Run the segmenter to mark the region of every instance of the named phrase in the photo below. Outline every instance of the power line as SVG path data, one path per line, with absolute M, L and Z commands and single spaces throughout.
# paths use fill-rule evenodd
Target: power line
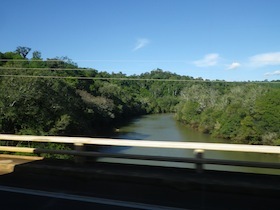
M 0 77 L 9 77 L 28 78 L 36 78 L 55 79 L 70 79 L 89 80 L 119 80 L 126 81 L 124 80 L 133 81 L 164 81 L 179 82 L 177 81 L 184 82 L 206 82 L 208 81 L 198 80 L 189 80 L 183 79 L 185 80 L 175 79 L 160 79 L 142 78 L 124 78 L 118 77 L 114 78 L 106 77 L 89 77 L 71 76 L 58 76 L 40 75 L 0 75 Z M 209 80 L 208 82 L 210 82 Z M 221 82 L 223 82 L 222 80 Z
M 105 77 L 107 78 L 101 77 L 77 76 L 62 76 L 40 75 L 34 75 L 12 74 L 2 74 L 0 77 L 12 77 L 33 78 L 40 78 L 51 79 L 49 78 L 58 79 L 69 79 L 90 80 L 118 80 L 145 81 L 156 81 L 177 82 L 195 82 L 216 83 L 259 83 L 264 84 L 268 83 L 270 84 L 274 83 L 279 84 L 280 82 L 276 81 L 271 82 L 267 81 L 235 81 L 211 80 L 189 79 L 158 79 L 146 78 L 118 77 Z M 20 67 L 0 67 L 0 70 L 10 70 L 8 71 L 17 70 L 22 70 L 29 71 L 33 70 L 44 71 L 89 71 L 87 72 L 93 71 L 97 71 L 96 69 L 90 68 L 46 68 L 42 67 L 38 68 Z M 126 74 L 121 73 L 125 76 Z M 117 74 L 119 73 L 114 73 Z M 184 76 L 187 77 L 189 76 Z
M 152 62 L 173 63 L 182 63 L 189 62 L 186 60 L 125 60 L 119 59 L 115 60 L 105 59 L 69 59 L 69 61 L 81 62 L 133 62 L 131 63 L 136 62 L 134 63 L 148 62 L 146 63 Z M 34 60 L 16 59 L 0 59 L 0 61 L 6 61 L 23 62 L 56 62 L 63 62 L 67 63 L 68 61 L 66 60 L 55 59 L 41 60 Z
M 33 78 L 52 79 L 69 79 L 88 80 L 110 80 L 129 81 L 153 81 L 172 82 L 188 82 L 197 83 L 195 82 L 202 83 L 247 83 L 272 84 L 280 84 L 280 82 L 269 82 L 255 81 L 250 82 L 242 81 L 214 81 L 208 80 L 182 79 L 162 79 L 142 78 L 128 78 L 117 77 L 113 78 L 107 77 L 90 77 L 70 76 L 59 76 L 41 75 L 0 75 L 0 77 L 6 77 L 25 78 Z
M 47 60 L 33 59 L 35 60 L 21 59 L 0 59 L 0 61 L 4 61 L 9 62 L 7 61 L 20 62 L 31 62 L 29 61 L 34 62 L 45 62 L 56 61 L 60 61 L 65 62 L 65 60 L 51 59 Z
M 19 67 L 0 67 L 0 70 L 36 70 L 53 71 L 85 71 L 96 70 L 92 68 L 42 68 L 44 67 L 39 68 Z

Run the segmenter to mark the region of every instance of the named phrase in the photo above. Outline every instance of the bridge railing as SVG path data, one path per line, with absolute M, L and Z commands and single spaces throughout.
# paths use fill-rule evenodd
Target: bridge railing
M 51 136 L 12 135 L 5 134 L 0 134 L 0 141 L 10 141 L 52 143 L 56 143 L 73 144 L 75 149 L 73 150 L 58 150 L 37 148 L 23 147 L 0 146 L 0 151 L 13 152 L 33 153 L 38 154 L 46 153 L 49 154 L 59 154 L 72 155 L 76 157 L 75 160 L 78 163 L 83 163 L 84 159 L 80 157 L 104 157 L 119 158 L 143 160 L 165 161 L 172 162 L 192 163 L 196 165 L 196 169 L 198 173 L 203 172 L 203 165 L 207 164 L 235 166 L 254 167 L 263 168 L 280 169 L 280 163 L 244 161 L 232 160 L 208 159 L 203 157 L 204 151 L 220 151 L 243 152 L 251 153 L 274 154 L 280 154 L 280 147 L 276 146 L 256 145 L 231 144 L 211 143 L 185 142 L 163 141 L 132 140 L 122 139 L 93 138 L 79 137 Z M 85 145 L 121 146 L 134 147 L 161 148 L 193 150 L 195 155 L 193 158 L 144 155 L 120 154 L 104 153 L 92 151 L 83 151 Z

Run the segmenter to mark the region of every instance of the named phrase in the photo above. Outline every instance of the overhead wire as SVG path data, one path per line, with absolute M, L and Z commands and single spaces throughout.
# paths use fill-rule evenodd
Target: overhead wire
M 179 82 L 206 83 L 239 83 L 243 84 L 248 83 L 270 84 L 280 84 L 280 82 L 276 81 L 270 81 L 272 82 L 266 81 L 223 81 L 217 80 L 219 81 L 206 80 L 186 79 L 162 79 L 144 78 L 114 77 L 91 77 L 83 76 L 85 77 L 77 76 L 60 76 L 40 75 L 14 75 L 8 74 L 6 75 L 0 74 L 0 77 L 6 77 L 25 78 L 34 78 L 53 79 L 69 79 L 88 80 L 111 80 L 130 81 L 153 81 L 172 82 Z
M 0 71 L 1 69 L 6 70 L 36 70 L 53 71 L 82 71 L 86 70 L 90 71 L 91 70 L 96 70 L 92 68 L 37 68 L 21 67 L 0 67 Z
M 155 81 L 176 82 L 207 82 L 203 80 L 185 79 L 165 79 L 145 78 L 141 78 L 137 77 L 137 78 L 131 76 L 127 77 L 102 77 L 82 76 L 62 76 L 42 75 L 34 75 L 14 74 L 0 74 L 0 77 L 13 77 L 34 78 L 39 78 L 52 79 L 50 78 L 57 79 L 69 79 L 90 80 L 117 80 L 144 81 Z M 93 71 L 96 69 L 90 68 L 65 68 L 67 69 L 61 68 L 37 68 L 17 67 L 0 67 L 0 70 L 25 70 L 29 71 L 33 70 L 52 71 Z M 209 82 L 211 81 L 206 81 Z M 222 82 L 224 81 L 219 81 Z
M 217 83 L 259 83 L 263 84 L 268 83 L 270 84 L 275 83 L 280 83 L 279 81 L 231 81 L 219 80 L 215 80 L 193 79 L 195 78 L 187 79 L 166 79 L 144 78 L 140 78 L 135 75 L 124 77 L 103 77 L 81 76 L 62 76 L 42 75 L 38 75 L 18 74 L 0 74 L 0 77 L 16 77 L 29 78 L 62 79 L 68 79 L 91 80 L 121 80 L 126 81 L 124 80 L 131 81 L 153 81 L 176 82 L 194 82 Z M 33 70 L 48 71 L 53 71 L 51 72 L 58 71 L 96 71 L 96 69 L 92 68 L 42 68 L 44 67 L 39 68 L 35 67 L 36 68 L 22 67 L 0 67 L 0 70 L 24 70 L 29 71 Z M 30 60 L 18 59 L 20 60 L 8 59 L 0 59 L 0 61 L 12 61 L 16 62 L 18 61 L 22 62 L 25 61 L 29 62 Z M 53 60 L 49 59 L 51 60 L 31 60 L 33 61 L 49 62 L 50 61 L 58 61 L 65 62 L 65 60 Z M 114 61 L 112 60 L 75 60 L 78 61 Z M 132 60 L 130 60 L 130 62 L 135 62 Z M 175 60 L 172 62 L 176 62 Z M 113 60 L 116 61 L 118 60 Z M 117 74 L 119 73 L 114 73 Z
M 195 80 L 189 79 L 190 80 L 184 79 L 162 79 L 144 78 L 133 78 L 115 77 L 89 77 L 71 76 L 59 76 L 41 75 L 0 75 L 0 77 L 13 77 L 32 78 L 37 78 L 56 79 L 70 79 L 89 80 L 119 80 L 126 81 L 124 80 L 131 81 L 156 81 L 175 82 L 212 82 L 210 81 L 199 80 Z M 224 81 L 219 81 L 222 82 Z M 217 80 L 216 82 L 218 82 Z
M 177 63 L 185 62 L 189 62 L 186 60 L 125 60 L 119 59 L 113 60 L 107 59 L 109 60 L 103 59 L 71 59 L 68 61 L 74 62 L 72 61 L 79 62 L 136 62 L 134 63 L 140 62 L 138 63 L 145 62 L 163 62 L 163 63 L 167 62 L 174 63 L 179 62 Z M 0 61 L 6 61 L 23 62 L 55 62 L 53 61 L 62 62 L 67 62 L 67 60 L 57 59 L 40 60 L 38 59 L 31 60 L 17 59 L 0 59 Z

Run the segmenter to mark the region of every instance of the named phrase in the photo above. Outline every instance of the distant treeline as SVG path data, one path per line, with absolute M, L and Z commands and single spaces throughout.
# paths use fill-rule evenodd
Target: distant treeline
M 143 114 L 174 112 L 178 120 L 202 132 L 234 141 L 243 143 L 280 145 L 280 83 L 276 82 L 252 83 L 228 83 L 224 81 L 204 81 L 200 78 L 196 79 L 157 69 L 144 74 L 128 76 L 122 73 L 114 73 L 100 72 L 94 69 L 88 69 L 80 68 L 67 57 L 58 57 L 42 60 L 40 51 L 34 51 L 31 59 L 26 58 L 31 49 L 26 47 L 19 47 L 13 52 L 0 53 L 0 133 L 7 133 L 41 135 L 67 135 L 94 136 L 102 134 L 128 120 Z

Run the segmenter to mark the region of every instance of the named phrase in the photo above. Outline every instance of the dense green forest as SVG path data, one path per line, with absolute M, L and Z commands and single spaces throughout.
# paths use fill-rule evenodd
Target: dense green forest
M 259 144 L 280 145 L 280 89 L 279 84 L 275 83 L 271 84 L 257 84 L 247 83 L 243 84 L 239 83 L 235 84 L 226 84 L 222 87 L 218 87 L 210 83 L 206 84 L 198 84 L 187 87 L 181 91 L 181 101 L 176 107 L 176 118 L 186 124 L 202 132 L 210 134 L 214 136 L 227 139 L 232 142 L 251 144 Z
M 43 60 L 39 51 L 34 51 L 31 58 L 26 58 L 32 49 L 25 47 L 18 47 L 14 52 L 0 52 L 0 107 L 1 111 L 0 122 L 0 133 L 47 135 L 96 136 L 118 127 L 121 124 L 137 116 L 145 114 L 173 112 L 178 120 L 190 127 L 215 136 L 227 139 L 231 142 L 236 142 L 252 144 L 259 144 L 280 145 L 280 82 L 244 82 L 206 81 L 200 78 L 196 79 L 157 69 L 138 75 L 128 76 L 122 73 L 114 73 L 100 72 L 94 69 L 80 68 L 67 57 L 56 57 Z

